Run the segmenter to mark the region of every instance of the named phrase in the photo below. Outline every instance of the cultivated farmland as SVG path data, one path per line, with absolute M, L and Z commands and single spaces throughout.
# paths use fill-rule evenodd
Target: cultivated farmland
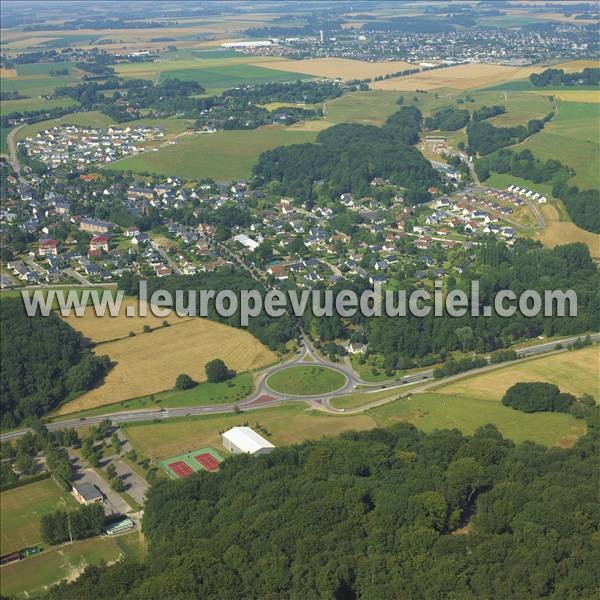
M 62 317 L 70 326 L 79 331 L 87 338 L 96 343 L 127 337 L 131 331 L 136 334 L 142 333 L 145 325 L 155 329 L 161 327 L 165 321 L 170 324 L 179 323 L 192 319 L 194 317 L 180 317 L 174 312 L 166 317 L 157 317 L 151 312 L 150 307 L 146 305 L 147 316 L 143 317 L 138 315 L 130 317 L 125 316 L 126 311 L 131 307 L 138 312 L 138 298 L 125 298 L 121 305 L 121 314 L 117 317 L 112 317 L 107 313 L 101 317 L 95 315 L 94 311 L 89 308 L 82 317 L 77 317 L 73 312 L 68 316 Z
M 415 65 L 402 61 L 395 61 L 374 63 L 363 61 L 340 58 L 317 58 L 315 59 L 279 61 L 275 63 L 257 63 L 258 66 L 285 71 L 299 72 L 318 77 L 337 78 L 345 80 L 371 78 L 409 69 L 415 68 Z
M 398 77 L 371 83 L 372 89 L 407 91 L 413 91 L 417 89 L 430 90 L 441 88 L 466 89 L 481 87 L 515 79 L 527 78 L 531 72 L 539 72 L 540 67 L 514 67 L 491 64 L 468 64 L 426 71 L 405 77 Z
M 197 381 L 206 381 L 204 366 L 210 359 L 221 358 L 229 368 L 239 372 L 262 367 L 275 361 L 277 357 L 248 332 L 223 325 L 206 319 L 195 318 L 172 326 L 100 345 L 95 351 L 99 354 L 106 354 L 117 364 L 108 374 L 103 385 L 62 406 L 57 414 L 67 414 L 154 393 L 173 388 L 178 375 L 185 372 Z

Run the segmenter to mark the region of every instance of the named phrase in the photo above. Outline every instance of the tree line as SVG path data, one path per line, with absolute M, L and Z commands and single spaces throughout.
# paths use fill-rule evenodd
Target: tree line
M 565 73 L 563 69 L 547 69 L 541 73 L 532 73 L 529 78 L 531 83 L 534 87 L 594 87 L 600 85 L 600 68 L 593 68 L 589 67 L 583 69 L 581 72 Z
M 45 415 L 69 397 L 85 391 L 97 384 L 111 366 L 109 358 L 92 354 L 82 335 L 74 330 L 54 313 L 47 317 L 27 315 L 21 298 L 7 298 L 1 300 L 0 321 L 0 336 L 3 341 L 0 347 L 0 413 L 3 428 L 11 428 L 26 422 L 29 418 Z
M 596 476 L 600 453 L 597 419 L 589 419 L 588 432 L 570 449 L 548 448 L 528 442 L 515 445 L 490 424 L 467 436 L 455 429 L 424 433 L 404 422 L 385 429 L 346 433 L 336 438 L 279 448 L 264 457 L 236 456 L 225 461 L 218 473 L 199 473 L 178 481 L 161 481 L 152 486 L 145 509 L 143 531 L 149 541 L 149 553 L 143 562 L 123 561 L 111 566 L 89 567 L 76 582 L 59 584 L 46 594 L 52 600 L 86 597 L 135 600 L 149 597 L 222 598 L 324 597 L 329 598 L 535 598 L 592 597 L 600 582 L 591 533 L 599 528 Z

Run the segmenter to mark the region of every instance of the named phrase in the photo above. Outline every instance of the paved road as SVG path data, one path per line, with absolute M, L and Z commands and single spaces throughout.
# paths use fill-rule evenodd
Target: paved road
M 245 411 L 258 410 L 287 401 L 305 401 L 314 406 L 335 412 L 341 412 L 330 406 L 329 401 L 333 398 L 353 392 L 366 394 L 379 390 L 387 389 L 401 392 L 403 387 L 419 382 L 429 386 L 437 384 L 477 372 L 470 371 L 448 378 L 433 380 L 433 368 L 395 379 L 376 383 L 363 381 L 346 363 L 331 363 L 318 355 L 306 337 L 298 355 L 286 362 L 268 368 L 259 374 L 256 380 L 256 390 L 245 401 L 235 404 L 227 404 L 178 408 L 133 410 L 88 417 L 74 418 L 47 424 L 48 431 L 96 424 L 108 417 L 114 424 L 189 416 L 199 416 L 209 414 L 219 414 L 232 412 L 236 406 Z M 271 390 L 266 383 L 269 376 L 275 372 L 293 365 L 322 366 L 334 369 L 346 377 L 346 384 L 338 390 L 328 393 L 315 396 L 297 396 L 280 394 Z M 577 336 L 558 341 L 544 342 L 516 350 L 518 356 L 524 358 L 554 351 L 560 342 L 562 349 L 555 352 L 563 352 L 581 336 Z M 2 442 L 20 437 L 30 430 L 27 428 L 0 435 Z M 505 367 L 507 362 L 486 366 L 479 370 L 490 370 Z M 589 336 L 595 342 L 600 341 L 600 333 L 594 333 Z M 411 389 L 411 394 L 419 390 Z

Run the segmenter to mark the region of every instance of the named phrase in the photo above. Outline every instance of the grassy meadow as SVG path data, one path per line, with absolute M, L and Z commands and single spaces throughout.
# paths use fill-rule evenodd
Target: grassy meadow
M 59 509 L 72 508 L 77 506 L 75 499 L 59 487 L 55 481 L 50 478 L 0 493 L 0 502 L 2 509 L 0 513 L 0 551 L 2 555 L 10 553 L 25 547 L 41 543 L 40 518 L 44 515 Z M 1 572 L 5 573 L 5 567 Z
M 267 379 L 267 385 L 275 391 L 285 394 L 296 395 L 313 395 L 335 391 L 345 384 L 346 378 L 340 373 L 331 369 L 315 366 L 293 366 L 276 372 Z
M 111 164 L 107 168 L 113 170 L 131 171 L 139 173 L 147 172 L 198 180 L 209 177 L 217 181 L 225 182 L 249 177 L 253 166 L 262 152 L 281 145 L 311 142 L 315 140 L 317 132 L 296 130 L 280 126 L 266 126 L 254 130 L 220 131 L 210 134 L 199 134 L 180 138 L 175 145 L 169 145 L 156 152 L 149 152 L 129 157 Z

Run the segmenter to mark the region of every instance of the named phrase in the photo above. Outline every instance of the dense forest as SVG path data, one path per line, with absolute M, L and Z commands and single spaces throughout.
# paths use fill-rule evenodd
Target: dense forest
M 532 73 L 529 78 L 533 86 L 538 87 L 594 87 L 600 85 L 600 68 L 584 68 L 581 72 L 569 73 L 565 73 L 563 69 L 556 69 L 550 68 L 538 74 Z
M 48 317 L 37 316 L 28 317 L 21 298 L 2 299 L 0 314 L 0 396 L 0 414 L 3 429 L 19 425 L 29 418 L 43 415 L 55 408 L 70 395 L 90 389 L 100 380 L 110 367 L 108 356 L 95 357 L 85 345 L 83 337 L 53 313 Z
M 316 142 L 275 148 L 262 154 L 253 171 L 259 185 L 277 181 L 277 193 L 312 200 L 317 196 L 333 199 L 344 193 L 369 194 L 371 190 L 370 182 L 377 177 L 407 188 L 405 199 L 409 203 L 417 203 L 430 199 L 426 189 L 433 185 L 440 185 L 439 176 L 429 163 L 412 144 L 417 143 L 423 117 L 417 108 L 404 108 L 390 116 L 383 127 L 355 124 L 339 124 L 320 132 Z
M 543 161 L 535 158 L 530 150 L 526 149 L 519 152 L 514 152 L 508 149 L 501 149 L 476 161 L 475 168 L 480 180 L 485 181 L 492 172 L 501 173 L 509 173 L 517 177 L 537 183 L 549 183 L 553 186 L 552 195 L 562 200 L 569 215 L 576 225 L 591 232 L 600 233 L 600 191 L 593 189 L 581 191 L 576 186 L 569 186 L 567 180 L 575 174 L 573 170 L 554 159 Z
M 200 473 L 178 481 L 162 481 L 151 487 L 142 526 L 149 543 L 149 554 L 143 564 L 125 561 L 112 566 L 89 567 L 77 581 L 52 588 L 47 597 L 56 600 L 93 597 L 97 599 L 194 598 L 458 598 L 592 598 L 600 583 L 599 556 L 592 539 L 600 524 L 597 506 L 597 472 L 600 453 L 597 420 L 572 449 L 545 448 L 529 442 L 515 446 L 489 424 L 468 437 L 453 429 L 425 434 L 407 424 L 361 432 L 349 432 L 337 438 L 277 449 L 265 457 L 238 456 L 225 461 L 219 473 Z

